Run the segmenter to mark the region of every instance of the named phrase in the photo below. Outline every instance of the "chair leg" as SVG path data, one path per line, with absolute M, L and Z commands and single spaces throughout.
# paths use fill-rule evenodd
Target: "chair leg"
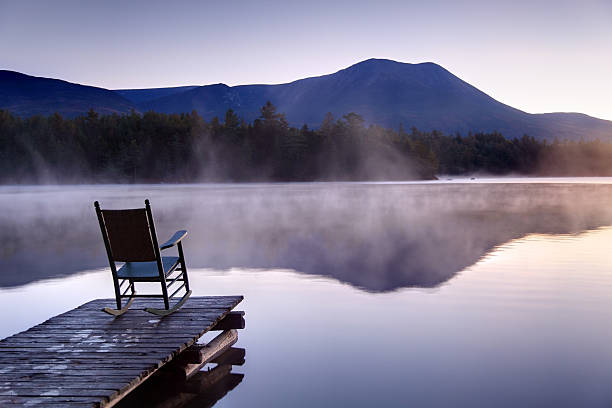
M 183 242 L 179 242 L 177 246 L 178 246 L 178 250 L 179 258 L 181 266 L 182 273 L 185 284 L 185 288 L 187 292 L 190 291 L 186 265 L 183 252 L 182 243 Z
M 121 292 L 118 278 L 114 275 L 117 273 L 113 271 L 113 280 L 115 293 L 116 297 L 116 301 L 117 309 L 122 309 Z
M 168 310 L 169 308 L 169 301 L 168 292 L 165 280 L 162 280 L 161 285 L 164 303 L 165 309 Z

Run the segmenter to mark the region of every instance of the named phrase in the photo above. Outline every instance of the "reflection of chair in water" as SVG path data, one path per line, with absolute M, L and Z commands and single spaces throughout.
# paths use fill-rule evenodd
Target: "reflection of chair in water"
M 187 234 L 185 230 L 178 231 L 167 241 L 159 247 L 149 201 L 145 199 L 145 208 L 118 210 L 101 210 L 97 200 L 94 204 L 107 253 L 109 262 L 113 277 L 117 309 L 105 308 L 105 312 L 117 316 L 126 312 L 136 297 L 163 298 L 164 304 L 164 309 L 146 308 L 145 311 L 158 315 L 167 315 L 179 309 L 191 294 L 181 241 Z M 162 294 L 136 294 L 135 282 L 160 282 Z M 160 252 L 176 245 L 178 249 L 178 256 L 161 256 Z M 174 305 L 170 308 L 170 299 L 182 289 L 186 290 L 184 296 Z M 125 262 L 117 271 L 116 262 Z M 123 299 L 128 299 L 124 306 Z M 169 294 L 170 289 L 174 291 Z

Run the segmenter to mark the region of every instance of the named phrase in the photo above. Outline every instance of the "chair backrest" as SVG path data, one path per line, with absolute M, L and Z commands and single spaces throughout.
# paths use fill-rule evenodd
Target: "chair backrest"
M 101 230 L 107 249 L 109 260 L 120 262 L 138 262 L 153 261 L 157 260 L 158 248 L 156 252 L 157 240 L 154 227 L 150 213 L 150 208 L 127 209 L 121 210 L 101 210 L 97 201 L 95 205 L 99 220 Z

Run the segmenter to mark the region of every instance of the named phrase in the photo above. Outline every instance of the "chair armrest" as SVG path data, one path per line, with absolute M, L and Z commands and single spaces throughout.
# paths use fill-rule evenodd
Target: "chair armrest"
M 160 250 L 162 250 L 173 247 L 177 244 L 187 235 L 187 231 L 185 230 L 179 230 L 173 234 L 173 236 L 160 246 Z

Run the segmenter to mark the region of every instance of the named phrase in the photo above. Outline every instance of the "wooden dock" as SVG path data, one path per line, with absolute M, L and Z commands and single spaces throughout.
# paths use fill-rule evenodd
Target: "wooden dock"
M 113 305 L 114 299 L 98 299 L 52 318 L 25 331 L 0 340 L 0 407 L 23 406 L 112 407 L 151 376 L 176 375 L 184 380 L 197 375 L 205 363 L 225 360 L 221 353 L 236 354 L 236 349 L 229 349 L 237 340 L 237 330 L 244 327 L 243 312 L 230 312 L 242 300 L 243 296 L 221 296 L 217 297 L 192 297 L 178 312 L 161 318 L 145 312 L 141 309 L 152 305 L 152 300 L 137 300 L 127 313 L 116 318 L 100 311 L 103 307 Z M 201 336 L 211 330 L 223 330 L 214 340 L 204 345 L 196 343 Z

